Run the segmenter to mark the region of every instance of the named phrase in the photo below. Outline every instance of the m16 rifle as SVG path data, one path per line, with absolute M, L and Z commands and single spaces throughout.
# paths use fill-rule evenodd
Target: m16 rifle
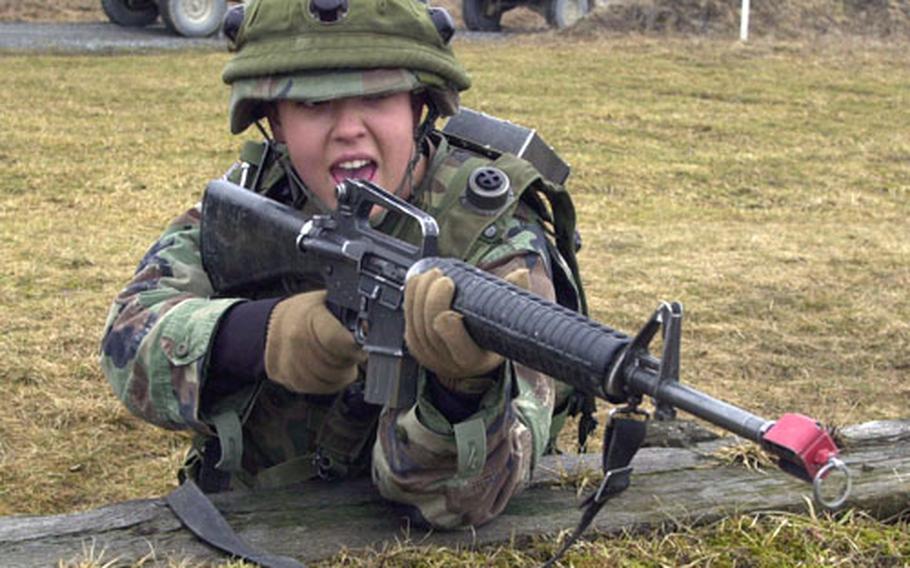
M 367 181 L 347 180 L 337 187 L 337 209 L 331 214 L 308 217 L 294 209 L 225 181 L 210 182 L 204 197 L 201 242 L 204 265 L 218 294 L 230 295 L 259 286 L 281 283 L 289 294 L 302 282 L 327 288 L 327 304 L 368 352 L 365 401 L 397 408 L 415 404 L 417 364 L 409 355 L 404 340 L 403 292 L 408 278 L 437 267 L 457 285 L 452 308 L 463 315 L 465 327 L 479 346 L 565 382 L 580 391 L 625 407 L 619 413 L 626 417 L 643 414 L 637 407 L 645 395 L 654 399 L 659 412 L 672 415 L 675 407 L 756 443 L 776 457 L 782 469 L 812 483 L 818 502 L 833 509 L 844 503 L 850 490 L 848 469 L 837 457 L 839 450 L 827 430 L 810 417 L 787 413 L 776 421 L 768 420 L 679 383 L 682 306 L 678 303 L 662 303 L 636 336 L 630 337 L 456 259 L 436 257 L 438 226 L 430 215 Z M 413 245 L 380 232 L 370 225 L 370 216 L 376 207 L 409 218 L 420 227 L 421 241 Z M 610 439 L 606 439 L 604 455 L 605 480 L 593 498 L 597 501 L 626 488 L 631 454 L 619 466 L 607 456 Z M 823 497 L 822 483 L 834 469 L 844 474 L 843 491 L 832 499 Z M 648 347 L 659 331 L 663 342 L 661 357 L 651 354 Z

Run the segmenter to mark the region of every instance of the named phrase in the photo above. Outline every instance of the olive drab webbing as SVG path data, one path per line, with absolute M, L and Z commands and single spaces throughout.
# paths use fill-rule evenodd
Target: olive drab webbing
M 440 230 L 438 241 L 440 255 L 466 259 L 469 263 L 479 261 L 475 256 L 488 244 L 502 238 L 504 226 L 521 203 L 527 204 L 551 229 L 556 251 L 551 250 L 552 267 L 563 273 L 553 275 L 560 303 L 587 315 L 587 309 L 576 257 L 576 223 L 575 210 L 570 196 L 564 188 L 548 181 L 529 163 L 512 155 L 489 148 L 482 155 L 462 145 L 458 138 L 442 132 L 446 144 L 462 155 L 462 162 L 455 172 L 445 172 L 430 181 L 429 195 L 421 195 L 421 206 L 436 219 Z M 492 166 L 506 174 L 509 181 L 509 198 L 503 205 L 495 209 L 482 210 L 470 204 L 465 196 L 469 178 L 478 168 Z M 407 240 L 417 239 L 412 229 L 396 236 Z M 432 184 L 442 184 L 447 190 L 433 194 Z
M 242 427 L 250 413 L 262 387 L 263 383 L 259 382 L 220 400 L 205 412 L 215 431 L 215 437 L 195 435 L 182 468 L 178 471 L 178 479 L 181 483 L 186 479 L 194 479 L 205 492 L 218 492 L 231 488 L 231 479 L 242 473 L 243 434 Z
M 328 408 L 313 404 L 307 409 L 308 422 L 316 431 L 315 450 L 260 471 L 247 480 L 247 484 L 259 489 L 281 487 L 306 480 L 318 478 L 330 480 L 355 477 L 367 471 L 369 465 L 370 441 L 374 438 L 381 408 L 363 401 L 362 383 L 354 383 L 335 397 Z
M 445 131 L 437 133 L 437 139 L 442 146 L 436 151 L 450 155 L 447 161 L 451 167 L 453 162 L 458 166 L 427 171 L 428 181 L 422 184 L 423 192 L 417 196 L 419 206 L 436 218 L 440 230 L 438 244 L 440 256 L 462 258 L 474 265 L 482 259 L 476 257 L 504 237 L 505 229 L 521 204 L 529 207 L 549 232 L 553 241 L 546 239 L 557 302 L 572 310 L 587 314 L 587 308 L 576 257 L 577 243 L 575 210 L 571 197 L 563 187 L 547 180 L 529 163 L 510 154 L 462 140 Z M 587 437 L 596 428 L 597 422 L 593 416 L 596 406 L 594 399 L 557 381 L 557 402 L 561 403 L 554 413 L 548 452 L 555 450 L 556 438 L 568 416 L 582 415 L 578 427 L 578 449 L 586 448 Z M 465 197 L 470 176 L 480 168 L 496 167 L 509 179 L 509 198 L 496 209 L 482 209 L 472 205 Z M 394 236 L 413 243 L 418 239 L 419 229 L 413 224 L 393 228 L 389 232 Z
M 224 179 L 248 189 L 300 209 L 309 204 L 310 209 L 305 211 L 310 213 L 325 212 L 325 206 L 321 204 L 314 208 L 314 204 L 319 199 L 308 190 L 293 170 L 285 145 L 271 140 L 261 142 L 246 141 L 242 147 L 239 159 L 224 175 Z
M 501 208 L 493 211 L 480 211 L 470 205 L 461 191 L 445 191 L 440 202 L 428 204 L 427 211 L 436 218 L 440 226 L 439 245 L 440 255 L 463 258 L 472 263 L 479 261 L 473 255 L 501 236 L 505 225 L 521 202 L 528 204 L 550 230 L 555 243 L 547 240 L 557 303 L 586 315 L 588 310 L 576 255 L 580 242 L 576 229 L 576 213 L 571 197 L 565 188 L 544 178 L 527 162 L 512 155 L 487 147 L 480 156 L 474 143 L 465 143 L 456 136 L 443 132 L 447 143 L 471 155 L 453 175 L 447 175 L 444 181 L 448 188 L 463 188 L 467 186 L 469 176 L 480 167 L 491 165 L 505 172 L 509 179 L 511 197 Z M 586 451 L 588 435 L 598 426 L 593 414 L 596 409 L 596 402 L 592 396 L 583 394 L 562 383 L 557 382 L 557 400 L 565 400 L 562 407 L 555 409 L 547 451 L 555 451 L 556 439 L 568 416 L 582 415 L 578 424 L 577 445 L 580 451 Z

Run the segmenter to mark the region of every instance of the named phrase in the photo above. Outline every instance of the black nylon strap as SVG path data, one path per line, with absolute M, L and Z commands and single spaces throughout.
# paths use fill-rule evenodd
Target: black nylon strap
M 606 428 L 605 434 L 602 466 L 605 473 L 612 470 L 628 466 L 644 441 L 647 424 L 646 418 L 648 414 L 638 411 L 618 411 L 611 416 Z M 617 492 L 626 488 L 622 487 Z
M 191 479 L 187 479 L 183 484 L 166 496 L 165 500 L 178 519 L 195 535 L 204 542 L 224 552 L 266 568 L 303 568 L 304 565 L 289 557 L 278 556 L 262 552 L 249 545 L 238 536 L 208 498 Z
M 593 396 L 585 393 L 576 392 L 575 396 L 579 397 L 579 410 L 581 414 L 578 424 L 577 436 L 578 448 L 579 453 L 587 453 L 587 442 L 589 435 L 598 427 L 598 422 L 594 415 L 596 408 L 596 402 Z
M 587 497 L 580 506 L 584 511 L 578 525 L 552 558 L 550 558 L 541 568 L 551 568 L 585 531 L 600 511 L 608 499 L 629 487 L 632 469 L 629 464 L 645 439 L 647 421 L 640 418 L 647 415 L 639 411 L 622 409 L 612 415 L 605 431 L 603 462 L 604 478 L 597 490 Z

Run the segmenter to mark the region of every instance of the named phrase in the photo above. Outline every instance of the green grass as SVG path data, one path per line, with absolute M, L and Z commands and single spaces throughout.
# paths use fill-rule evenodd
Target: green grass
M 596 319 L 634 332 L 663 298 L 684 301 L 683 381 L 769 417 L 796 410 L 835 424 L 908 416 L 910 351 L 910 58 L 905 45 L 846 43 L 733 44 L 720 41 L 624 39 L 568 42 L 540 36 L 511 42 L 459 43 L 456 49 L 476 81 L 464 104 L 536 128 L 574 167 L 570 181 L 585 242 L 581 261 Z M 107 307 L 167 220 L 197 201 L 206 181 L 221 174 L 233 160 L 240 141 L 227 134 L 227 92 L 218 79 L 226 53 L 96 56 L 1 55 L 0 138 L 0 354 L 0 514 L 45 514 L 95 507 L 111 501 L 164 494 L 172 487 L 186 437 L 155 429 L 130 416 L 111 393 L 95 361 Z M 718 565 L 900 565 L 910 546 L 906 523 L 884 524 L 862 517 L 817 520 L 775 515 L 735 518 L 704 528 L 673 527 L 660 533 L 599 540 L 572 552 L 573 565 L 674 565 L 712 561 Z M 380 556 L 334 559 L 352 565 L 399 564 L 444 565 L 454 552 L 404 548 Z M 530 550 L 506 547 L 480 557 L 458 552 L 461 564 L 532 565 L 554 547 L 544 540 Z

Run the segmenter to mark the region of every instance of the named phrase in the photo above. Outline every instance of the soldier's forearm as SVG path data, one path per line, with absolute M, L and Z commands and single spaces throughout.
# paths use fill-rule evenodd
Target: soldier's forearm
M 214 337 L 203 379 L 203 389 L 201 395 L 201 405 L 203 409 L 209 408 L 217 401 L 265 377 L 264 357 L 265 341 L 268 320 L 272 310 L 280 299 L 275 298 L 240 303 L 231 308 L 220 321 Z

